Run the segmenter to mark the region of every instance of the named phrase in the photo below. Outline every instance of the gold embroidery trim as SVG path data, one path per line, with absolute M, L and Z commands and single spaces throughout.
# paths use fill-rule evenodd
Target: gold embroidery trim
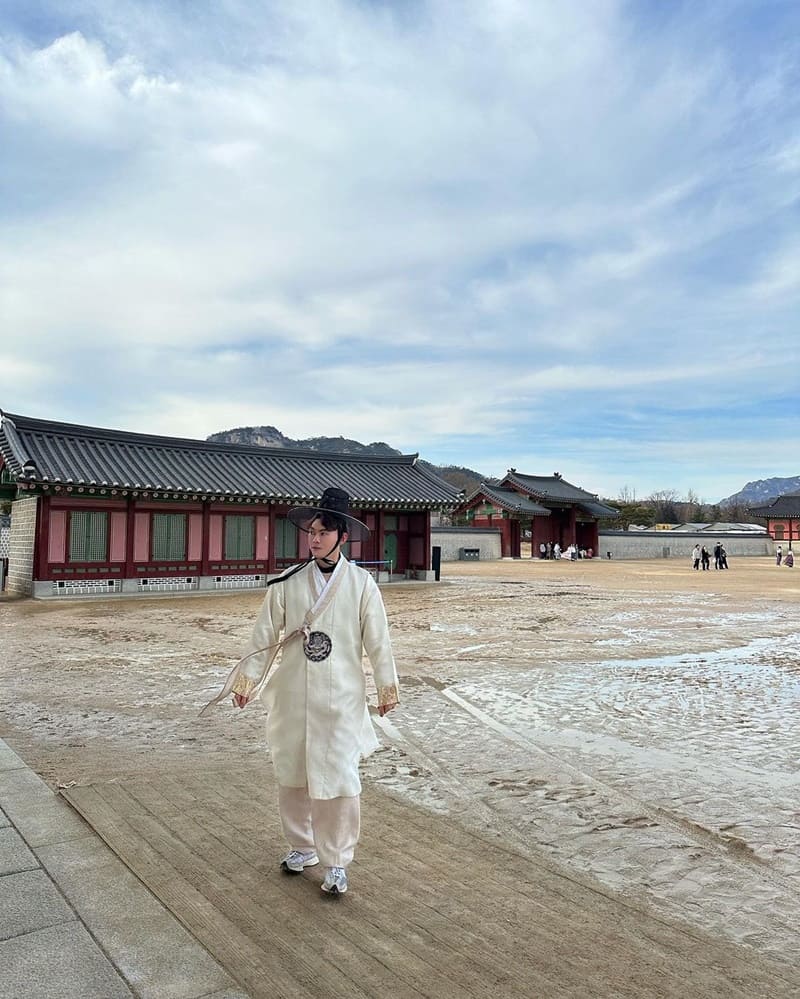
M 398 689 L 396 685 L 387 685 L 378 688 L 378 706 L 384 706 L 390 704 L 395 704 L 399 703 Z
M 250 679 L 240 674 L 234 683 L 230 693 L 241 695 L 249 698 L 257 683 L 255 679 Z

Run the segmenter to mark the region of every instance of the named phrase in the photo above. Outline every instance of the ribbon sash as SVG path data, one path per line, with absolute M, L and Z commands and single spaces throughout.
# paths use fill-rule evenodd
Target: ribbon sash
M 313 623 L 328 607 L 346 572 L 345 566 L 347 559 L 341 554 L 339 561 L 330 579 L 319 594 L 313 573 L 308 574 L 312 597 L 316 598 L 312 606 L 305 614 L 302 625 L 274 644 L 255 650 L 240 659 L 231 671 L 219 693 L 200 710 L 199 716 L 203 715 L 208 709 L 218 704 L 229 696 L 240 672 L 242 664 L 252 657 L 264 652 L 271 652 L 249 697 L 250 701 L 260 696 L 268 680 L 278 653 L 287 643 L 302 635 L 307 640 Z

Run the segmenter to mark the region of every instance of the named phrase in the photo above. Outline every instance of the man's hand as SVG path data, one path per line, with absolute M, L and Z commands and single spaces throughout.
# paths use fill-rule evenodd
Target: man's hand
M 378 706 L 378 710 L 379 716 L 383 717 L 386 714 L 397 706 L 397 702 L 393 702 Z
M 233 703 L 241 709 L 245 707 L 249 700 L 249 697 L 238 693 L 233 693 Z

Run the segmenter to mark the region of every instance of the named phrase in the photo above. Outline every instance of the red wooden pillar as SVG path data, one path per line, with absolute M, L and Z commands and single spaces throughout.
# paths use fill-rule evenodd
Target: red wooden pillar
M 138 577 L 135 571 L 134 552 L 134 540 L 135 528 L 134 509 L 135 505 L 132 497 L 127 497 L 126 520 L 126 553 L 124 571 L 124 578 L 129 579 L 134 579 Z
M 50 496 L 40 495 L 37 503 L 34 548 L 34 581 L 45 580 L 47 577 L 50 525 Z
M 423 567 L 426 569 L 432 569 L 431 524 L 431 511 L 427 510 L 425 513 L 425 543 L 424 552 L 426 553 L 424 557 L 425 559 Z
M 519 520 L 510 518 L 508 521 L 510 528 L 510 553 L 512 558 L 521 558 L 521 525 Z
M 211 575 L 209 551 L 210 539 L 210 501 L 207 499 L 202 502 L 202 527 L 201 534 L 202 538 L 201 543 L 202 547 L 200 573 L 203 577 Z

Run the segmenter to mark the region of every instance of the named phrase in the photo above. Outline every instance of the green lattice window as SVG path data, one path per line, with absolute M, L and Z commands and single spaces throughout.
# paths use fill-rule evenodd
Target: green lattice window
M 297 558 L 298 552 L 298 529 L 292 522 L 285 518 L 278 518 L 276 521 L 276 542 L 275 553 L 277 558 L 285 558 L 292 559 Z
M 224 559 L 253 559 L 255 555 L 255 516 L 234 515 L 225 517 L 225 538 Z
M 185 514 L 155 513 L 153 517 L 152 528 L 152 560 L 157 561 L 179 561 L 186 559 L 186 531 L 187 519 Z
M 101 562 L 106 560 L 108 547 L 108 514 L 104 512 L 86 511 L 72 511 L 70 518 L 69 547 L 69 561 L 74 562 Z

